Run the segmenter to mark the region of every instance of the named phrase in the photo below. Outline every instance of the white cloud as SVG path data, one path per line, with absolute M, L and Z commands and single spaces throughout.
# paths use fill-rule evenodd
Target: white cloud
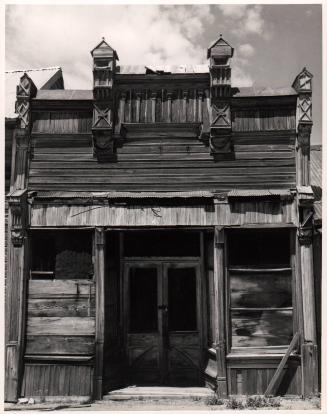
M 226 20 L 225 24 L 229 29 L 232 33 L 239 37 L 250 34 L 255 35 L 263 35 L 266 39 L 269 36 L 266 22 L 263 17 L 262 13 L 263 9 L 261 5 L 228 5 L 219 5 L 219 8 Z
M 236 66 L 233 66 L 232 75 L 232 84 L 236 87 L 247 87 L 252 86 L 254 82 L 252 78 L 242 67 L 238 66 L 234 65 Z
M 245 44 L 243 44 L 238 47 L 238 51 L 239 55 L 245 58 L 247 58 L 251 57 L 255 54 L 255 50 L 253 46 L 251 44 L 247 43 Z
M 219 7 L 222 12 L 224 16 L 233 19 L 239 19 L 243 17 L 245 15 L 247 7 L 246 5 L 232 5 L 222 4 L 224 5 L 219 5 Z
M 264 24 L 264 20 L 261 15 L 262 11 L 262 6 L 258 5 L 254 6 L 254 7 L 247 10 L 247 14 L 245 22 L 245 28 L 248 32 L 253 33 L 261 34 L 263 32 Z
M 214 18 L 210 12 L 210 5 L 174 6 L 146 5 L 110 6 L 80 6 L 8 5 L 6 11 L 6 70 L 24 67 L 63 66 L 66 88 L 90 88 L 92 75 L 90 52 L 104 36 L 110 45 L 117 50 L 121 64 L 129 65 L 172 64 L 200 64 L 206 62 L 206 49 L 199 45 L 198 39 L 205 31 L 208 25 L 212 24 Z

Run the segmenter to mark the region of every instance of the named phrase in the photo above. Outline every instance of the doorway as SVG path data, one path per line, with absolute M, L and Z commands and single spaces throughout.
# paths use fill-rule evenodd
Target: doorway
M 180 258 L 150 258 L 125 259 L 123 269 L 124 278 L 123 289 L 124 325 L 125 347 L 127 366 L 127 383 L 135 385 L 165 385 L 192 386 L 201 384 L 202 337 L 201 306 L 201 291 L 200 258 L 188 258 L 184 260 Z

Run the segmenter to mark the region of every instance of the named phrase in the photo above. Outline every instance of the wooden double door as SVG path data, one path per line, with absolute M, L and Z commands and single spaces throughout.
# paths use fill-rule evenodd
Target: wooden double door
M 127 370 L 127 383 L 137 385 L 197 385 L 201 383 L 202 336 L 201 307 L 201 284 L 200 265 L 198 260 L 179 261 L 171 261 L 159 260 L 125 261 L 124 268 L 124 297 L 125 335 Z

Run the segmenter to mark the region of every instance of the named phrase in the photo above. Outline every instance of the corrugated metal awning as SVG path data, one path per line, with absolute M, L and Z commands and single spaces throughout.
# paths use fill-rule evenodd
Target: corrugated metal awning
M 279 197 L 283 196 L 283 197 L 287 196 L 291 197 L 293 193 L 289 190 L 285 189 L 265 189 L 259 190 L 253 189 L 243 190 L 235 189 L 228 192 L 227 196 L 229 198 L 250 197 Z
M 130 192 L 124 191 L 102 192 L 78 192 L 56 191 L 42 191 L 34 193 L 29 194 L 37 199 L 51 199 L 62 198 L 66 199 L 79 198 L 91 199 L 102 198 L 112 199 L 125 198 L 140 199 L 153 198 L 157 199 L 158 198 L 162 199 L 167 198 L 214 198 L 214 193 L 207 191 L 191 191 L 169 192 Z

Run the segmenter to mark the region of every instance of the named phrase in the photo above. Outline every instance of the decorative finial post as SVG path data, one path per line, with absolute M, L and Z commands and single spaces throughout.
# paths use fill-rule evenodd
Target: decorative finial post
M 230 63 L 234 50 L 222 37 L 221 33 L 220 38 L 209 48 L 207 56 L 210 60 L 209 68 L 210 70 L 210 96 L 211 100 L 210 133 L 209 143 L 212 154 L 223 154 L 230 153 L 232 149 L 231 142 L 231 113 L 230 109 L 231 87 L 231 68 Z
M 298 158 L 297 181 L 297 185 L 306 186 L 310 185 L 310 140 L 312 125 L 312 80 L 313 76 L 305 67 L 295 79 L 292 86 L 298 94 L 296 118 L 297 128 L 297 154 Z
M 116 63 L 118 56 L 116 52 L 102 37 L 102 40 L 91 52 L 93 59 L 93 94 L 94 98 L 93 117 L 92 131 L 93 135 L 94 153 L 100 163 L 115 160 L 115 145 L 113 137 L 113 132 L 114 118 L 113 114 L 114 102 L 114 80 L 116 67 Z

